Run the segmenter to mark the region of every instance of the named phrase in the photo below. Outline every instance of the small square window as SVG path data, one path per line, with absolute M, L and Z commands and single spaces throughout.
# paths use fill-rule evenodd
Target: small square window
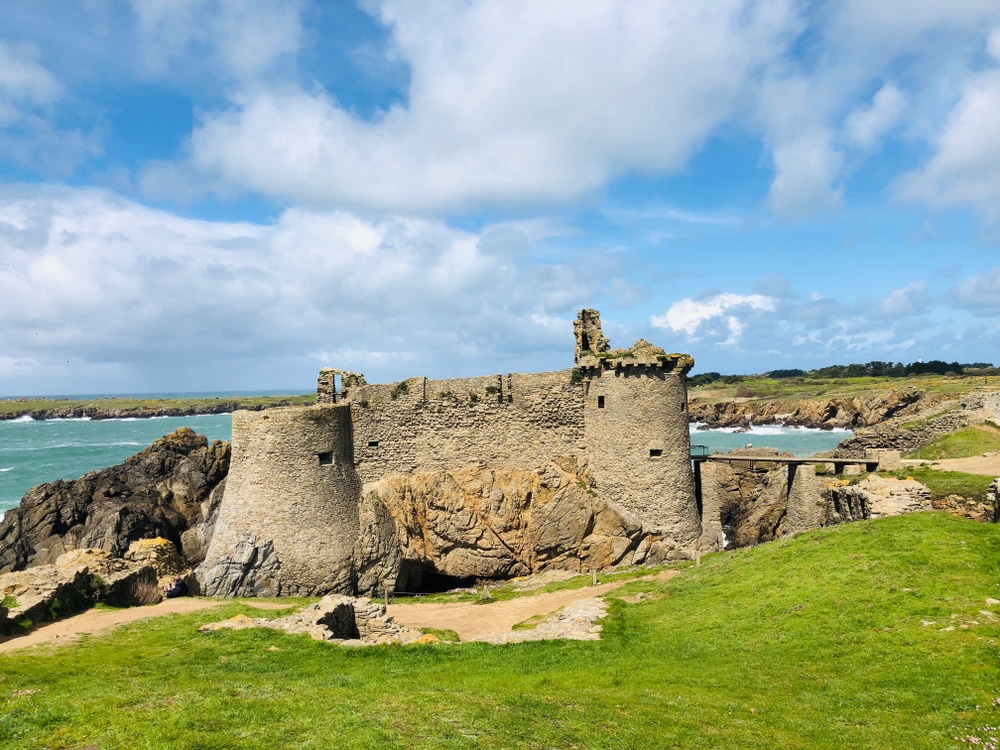
M 318 454 L 319 465 L 333 465 L 333 451 L 323 452 Z
M 651 448 L 649 451 L 649 457 L 661 457 L 663 453 L 663 450 L 658 448 Z
M 602 396 L 598 396 L 597 403 L 597 408 L 601 409 L 605 408 L 605 396 L 601 395 Z

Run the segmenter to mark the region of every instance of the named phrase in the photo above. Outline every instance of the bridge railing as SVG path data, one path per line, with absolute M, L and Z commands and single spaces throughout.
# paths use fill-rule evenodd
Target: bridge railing
M 707 457 L 710 453 L 708 446 L 692 444 L 690 447 L 690 458 L 702 458 Z

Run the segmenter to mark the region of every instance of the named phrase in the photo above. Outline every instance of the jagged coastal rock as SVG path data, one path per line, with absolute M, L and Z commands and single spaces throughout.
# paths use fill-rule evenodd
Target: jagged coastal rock
M 865 427 L 878 424 L 892 417 L 913 413 L 939 399 L 911 388 L 866 397 L 846 398 L 758 401 L 733 400 L 704 403 L 693 397 L 690 407 L 690 420 L 701 424 L 706 428 L 737 427 L 771 424 L 824 429 Z
M 102 549 L 116 557 L 122 557 L 133 541 L 161 536 L 175 545 L 190 565 L 196 565 L 204 556 L 206 541 L 204 533 L 193 530 L 201 525 L 211 526 L 211 513 L 221 496 L 229 466 L 230 445 L 218 440 L 209 445 L 206 438 L 183 427 L 115 467 L 92 472 L 76 480 L 63 480 L 36 486 L 27 492 L 18 508 L 8 511 L 0 525 L 0 573 L 53 562 L 66 551 L 82 548 Z

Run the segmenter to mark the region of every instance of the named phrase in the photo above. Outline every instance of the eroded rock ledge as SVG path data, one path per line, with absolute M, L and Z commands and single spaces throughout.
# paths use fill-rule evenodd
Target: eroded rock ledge
M 693 394 L 689 408 L 690 422 L 703 424 L 705 428 L 746 427 L 753 425 L 783 425 L 824 429 L 865 427 L 875 425 L 893 417 L 910 414 L 927 407 L 940 400 L 938 396 L 930 395 L 913 388 L 908 388 L 867 397 L 787 400 L 730 400 L 706 403 L 699 401 L 697 393 Z

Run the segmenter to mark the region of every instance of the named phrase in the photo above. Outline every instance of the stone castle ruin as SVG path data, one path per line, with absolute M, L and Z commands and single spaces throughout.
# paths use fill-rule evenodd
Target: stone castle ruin
M 689 355 L 668 353 L 640 339 L 630 350 L 611 349 L 595 310 L 582 310 L 575 324 L 575 367 L 555 372 L 441 380 L 416 377 L 392 384 L 368 384 L 361 374 L 331 369 L 320 371 L 316 406 L 234 413 L 231 467 L 211 543 L 199 574 L 209 595 L 282 595 L 432 590 L 475 579 L 512 577 L 550 568 L 581 570 L 618 564 L 685 558 L 720 548 L 721 528 L 717 515 L 702 522 L 689 455 L 686 375 L 694 363 Z

